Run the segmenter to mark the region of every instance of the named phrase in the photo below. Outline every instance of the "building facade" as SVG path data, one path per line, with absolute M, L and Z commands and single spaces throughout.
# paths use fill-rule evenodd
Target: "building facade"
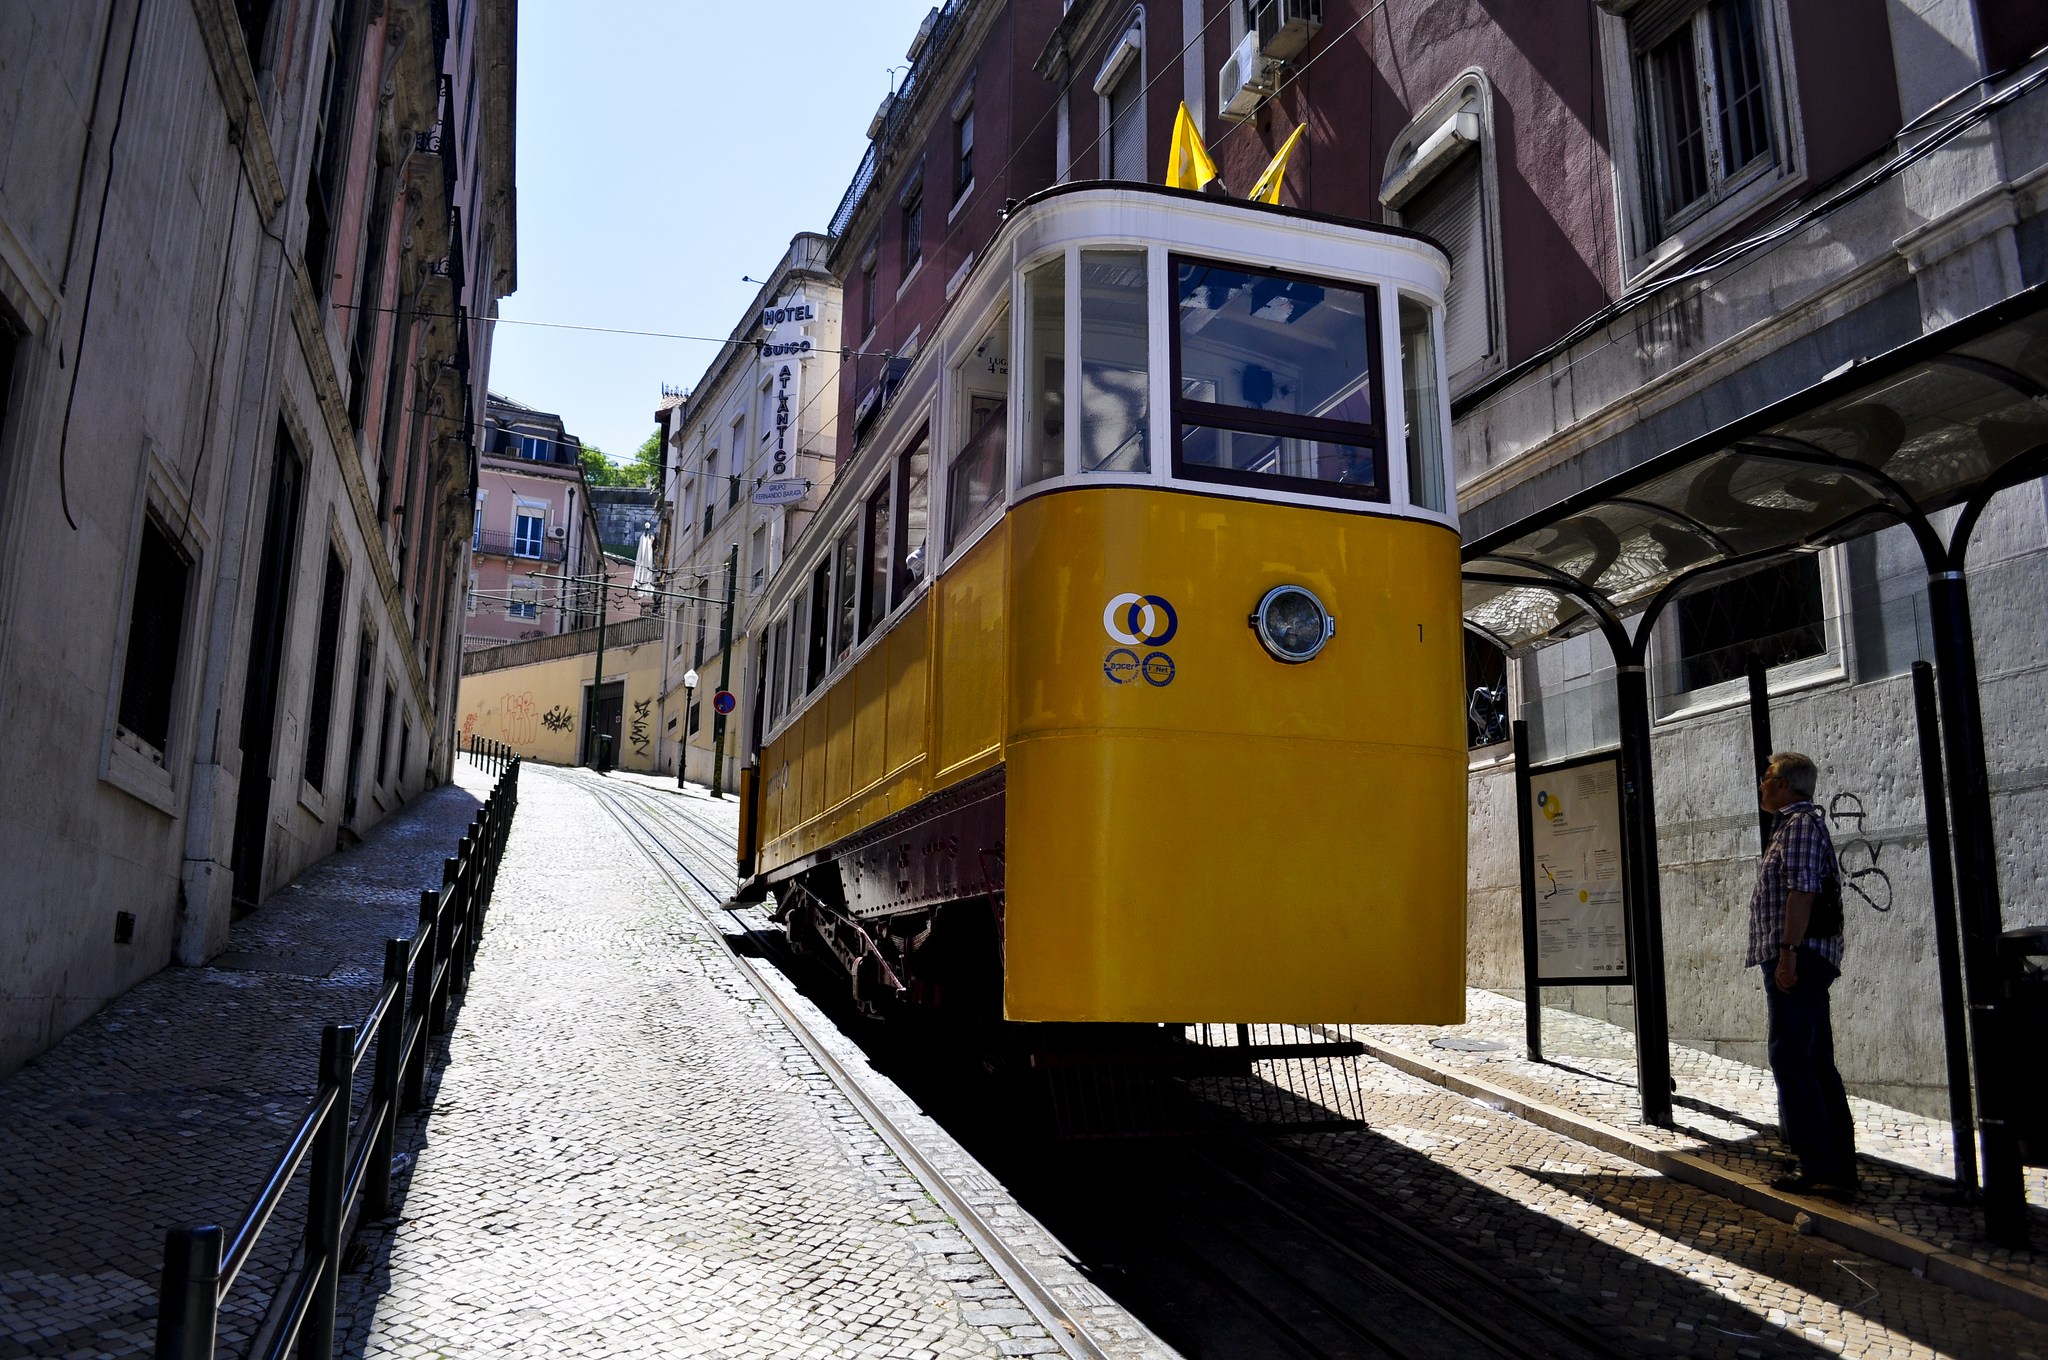
M 465 652 L 577 630 L 594 624 L 598 611 L 598 580 L 607 571 L 600 526 L 582 460 L 582 443 L 567 433 L 560 418 L 492 392 L 487 401 L 470 544 L 472 557 L 463 634 Z M 579 584 L 568 577 L 589 578 Z
M 709 784 L 720 753 L 714 699 L 722 683 L 735 695 L 737 709 L 723 723 L 721 786 L 735 789 L 755 708 L 755 612 L 767 581 L 804 528 L 831 481 L 840 419 L 842 323 L 838 282 L 826 268 L 829 240 L 807 232 L 796 236 L 705 373 L 686 397 L 665 399 L 655 414 L 665 450 L 661 528 L 654 548 L 668 637 L 659 719 L 661 768 Z M 699 680 L 693 689 L 684 682 L 693 671 Z M 724 646 L 729 615 L 731 644 Z
M 864 443 L 918 339 L 931 333 L 1006 201 L 1070 179 L 1163 180 L 1175 112 L 1185 102 L 1231 193 L 1244 194 L 1299 127 L 1281 204 L 1421 230 L 1444 245 L 1454 269 L 1444 322 L 1463 530 L 1471 543 L 1719 426 L 2048 280 L 2048 10 L 2016 0 L 1610 0 L 1542 8 L 1484 3 L 1073 0 L 1072 4 L 954 0 L 919 32 L 909 73 L 869 128 L 872 144 L 831 226 L 830 270 L 844 283 L 849 360 L 839 375 L 838 462 L 897 456 Z M 1946 1112 L 1929 856 L 1907 667 L 1929 653 L 1925 569 L 1903 527 L 1715 581 L 1661 616 L 1648 642 L 1671 1038 L 1761 1064 L 1764 1012 L 1741 953 L 1758 837 L 1745 676 L 1752 659 L 1764 665 L 1777 741 L 1815 756 L 1849 891 L 1852 976 L 1838 995 L 1837 1045 L 1853 1090 L 1913 1109 Z M 1475 634 L 1467 642 L 1473 705 L 1468 953 L 1473 984 L 1519 994 L 1523 955 L 1509 719 L 1526 719 L 1538 762 L 1614 746 L 1615 662 L 1596 633 L 1510 659 Z M 2048 650 L 2028 618 L 2048 580 L 2048 499 L 2038 482 L 2005 493 L 1985 517 L 1971 560 L 2006 927 L 2048 922 L 2039 825 L 2048 788 L 2036 714 L 2048 699 Z M 1546 1001 L 1632 1021 L 1626 989 L 1551 990 Z M 935 438 L 930 476 L 943 476 L 966 434 Z
M 233 916 L 449 771 L 474 450 L 497 299 L 514 288 L 513 0 L 203 0 L 167 5 L 106 1 L 0 10 L 0 379 L 0 679 L 11 717 L 0 737 L 0 852 L 11 866 L 0 968 L 0 1071 L 44 1048 L 114 995 L 173 960 L 197 964 L 222 948 Z

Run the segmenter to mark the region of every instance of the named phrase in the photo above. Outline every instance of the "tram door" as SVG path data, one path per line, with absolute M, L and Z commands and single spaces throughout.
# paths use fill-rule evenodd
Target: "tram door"
M 599 737 L 610 738 L 611 763 L 615 765 L 619 759 L 622 724 L 624 681 L 614 681 L 595 687 L 595 698 L 592 685 L 584 685 L 584 704 L 587 717 L 582 763 L 595 767 L 599 762 Z

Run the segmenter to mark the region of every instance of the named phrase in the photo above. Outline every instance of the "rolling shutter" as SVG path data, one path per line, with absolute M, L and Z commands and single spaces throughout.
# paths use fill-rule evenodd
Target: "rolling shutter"
M 1133 58 L 1126 63 L 1124 71 L 1109 90 L 1106 100 L 1109 123 L 1109 164 L 1107 178 L 1140 180 L 1145 179 L 1140 68 L 1143 63 Z
M 1447 250 L 1452 268 L 1446 297 L 1445 350 L 1447 373 L 1452 377 L 1494 353 L 1489 273 L 1490 261 L 1486 247 L 1484 202 L 1479 180 L 1480 156 L 1468 153 L 1442 172 L 1403 207 L 1403 224 L 1433 238 Z

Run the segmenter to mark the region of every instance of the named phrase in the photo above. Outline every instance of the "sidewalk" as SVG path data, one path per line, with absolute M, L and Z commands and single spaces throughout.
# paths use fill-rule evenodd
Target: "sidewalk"
M 1479 989 L 1468 989 L 1468 1023 L 1454 1027 L 1351 1027 L 1376 1057 L 1412 1073 L 1791 1223 L 1806 1215 L 1808 1230 L 2041 1321 L 2048 1321 L 2048 1170 L 2027 1169 L 2031 1250 L 1996 1249 L 1983 1243 L 1981 1212 L 1954 1196 L 1951 1133 L 1947 1122 L 1852 1097 L 1863 1183 L 1854 1206 L 1777 1192 L 1767 1184 L 1792 1158 L 1777 1136 L 1775 1088 L 1768 1070 L 1674 1044 L 1675 1128 L 1663 1129 L 1641 1123 L 1632 1032 L 1597 1019 L 1545 1008 L 1542 1019 L 1546 1062 L 1526 1058 L 1523 1002 Z
M 424 794 L 372 830 L 364 843 L 319 863 L 234 926 L 228 950 L 202 968 L 169 967 L 123 995 L 0 1085 L 0 1357 L 148 1355 L 153 1348 L 156 1293 L 166 1228 L 202 1220 L 232 1228 L 258 1191 L 314 1091 L 320 1029 L 330 1023 L 358 1023 L 373 1005 L 381 982 L 382 939 L 414 934 L 421 888 L 440 884 L 442 859 L 454 852 L 490 785 L 469 761 L 458 758 L 455 783 Z M 303 1177 L 278 1211 L 229 1298 L 221 1329 L 222 1353 L 238 1353 L 260 1322 L 275 1279 L 297 1244 L 304 1206 Z

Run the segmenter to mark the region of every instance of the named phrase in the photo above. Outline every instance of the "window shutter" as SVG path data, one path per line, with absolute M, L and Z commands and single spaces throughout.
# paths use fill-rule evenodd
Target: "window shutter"
M 1703 7 L 1702 0 L 1642 0 L 1627 13 L 1631 45 L 1639 52 L 1647 50 L 1666 39 Z
M 1445 351 L 1447 373 L 1453 377 L 1493 353 L 1483 197 L 1480 192 L 1478 156 L 1468 154 L 1443 172 L 1408 204 L 1403 214 L 1404 224 L 1436 240 L 1448 253 L 1452 267 L 1446 296 Z
M 1124 72 L 1108 94 L 1110 159 L 1108 178 L 1144 179 L 1143 136 L 1140 94 L 1140 62 L 1134 59 L 1128 62 Z

